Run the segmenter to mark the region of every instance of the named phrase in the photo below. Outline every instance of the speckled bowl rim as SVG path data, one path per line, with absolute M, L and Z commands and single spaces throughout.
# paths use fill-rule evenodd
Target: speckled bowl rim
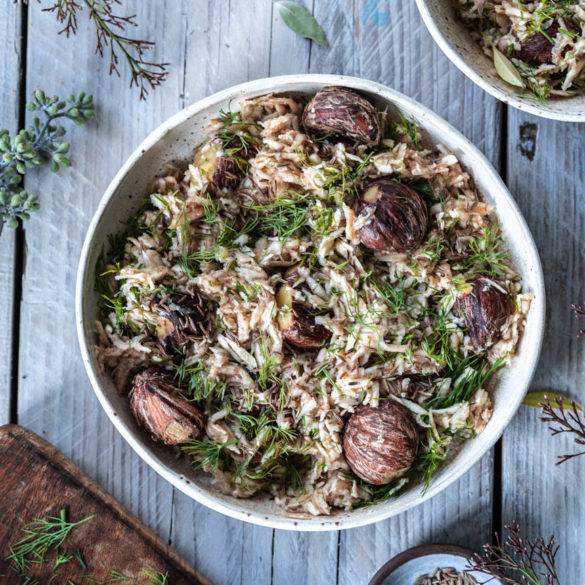
M 483 154 L 464 136 L 433 111 L 401 93 L 372 81 L 339 75 L 303 74 L 260 79 L 231 87 L 201 100 L 174 115 L 149 134 L 130 156 L 115 176 L 102 197 L 89 227 L 80 257 L 76 287 L 76 324 L 82 358 L 93 389 L 107 415 L 122 436 L 140 457 L 161 476 L 184 493 L 205 506 L 231 517 L 267 527 L 299 531 L 324 531 L 345 529 L 372 524 L 403 512 L 420 504 L 442 491 L 466 473 L 498 440 L 512 419 L 520 405 L 534 373 L 541 349 L 545 315 L 545 290 L 541 264 L 536 246 L 520 210 L 496 171 Z M 530 266 L 536 300 L 531 307 L 532 334 L 520 352 L 524 356 L 522 369 L 516 368 L 515 373 L 519 378 L 513 400 L 506 401 L 506 407 L 499 420 L 490 422 L 490 427 L 475 439 L 471 452 L 454 458 L 449 466 L 423 494 L 420 489 L 411 490 L 395 499 L 367 508 L 325 516 L 298 518 L 270 511 L 254 509 L 254 500 L 227 500 L 207 487 L 199 486 L 165 462 L 170 457 L 160 458 L 144 433 L 122 420 L 100 382 L 101 375 L 92 357 L 95 340 L 94 320 L 84 315 L 85 297 L 94 294 L 95 273 L 90 270 L 89 262 L 95 233 L 107 208 L 115 203 L 118 188 L 123 179 L 144 154 L 174 128 L 206 109 L 248 95 L 302 91 L 308 86 L 324 87 L 329 85 L 339 85 L 371 94 L 413 114 L 422 128 L 430 127 L 475 161 L 475 177 L 482 175 L 490 185 L 489 191 L 510 216 L 509 220 L 522 236 L 523 249 Z
M 381 567 L 373 576 L 368 585 L 383 585 L 384 580 L 388 577 L 401 566 L 415 559 L 428 556 L 437 555 L 451 555 L 469 559 L 476 551 L 458 545 L 446 544 L 421 544 L 406 550 L 393 557 Z M 493 575 L 495 579 L 498 579 L 497 575 Z M 499 585 L 494 581 L 494 585 Z
M 420 14 L 426 27 L 436 43 L 449 60 L 470 79 L 488 93 L 499 100 L 517 109 L 543 118 L 567 122 L 576 122 L 585 123 L 585 94 L 578 96 L 583 102 L 583 113 L 569 113 L 553 109 L 542 109 L 532 98 L 516 95 L 511 87 L 507 92 L 481 76 L 475 68 L 470 65 L 462 56 L 460 52 L 447 38 L 431 13 L 428 7 L 428 0 L 415 0 Z M 563 99 L 550 101 L 559 107 L 562 103 Z M 447 3 L 452 0 L 442 0 Z M 485 56 L 486 61 L 490 60 Z

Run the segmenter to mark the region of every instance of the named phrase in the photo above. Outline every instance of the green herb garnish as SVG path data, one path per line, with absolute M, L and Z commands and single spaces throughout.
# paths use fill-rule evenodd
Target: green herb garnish
M 66 510 L 61 509 L 58 517 L 50 517 L 36 520 L 24 526 L 22 530 L 24 535 L 22 539 L 10 547 L 10 554 L 5 558 L 13 563 L 23 575 L 33 563 L 43 563 L 48 552 L 61 546 L 72 530 L 78 526 L 90 520 L 92 515 L 76 522 L 68 522 Z

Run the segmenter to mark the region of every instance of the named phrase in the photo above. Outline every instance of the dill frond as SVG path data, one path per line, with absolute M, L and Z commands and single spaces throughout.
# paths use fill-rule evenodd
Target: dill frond
M 202 440 L 194 439 L 190 439 L 181 445 L 181 450 L 190 457 L 197 468 L 201 468 L 207 471 L 211 471 L 219 469 L 224 465 L 224 458 L 228 455 L 224 455 L 224 451 L 237 444 L 235 440 L 230 440 L 224 443 L 217 443 L 206 437 Z
M 286 197 L 278 198 L 271 202 L 266 204 L 253 204 L 246 207 L 251 210 L 260 214 L 257 227 L 258 231 L 264 235 L 278 237 L 281 241 L 285 241 L 306 226 L 308 222 L 309 210 L 306 204 L 307 200 L 306 196 L 302 195 L 296 198 Z
M 474 276 L 485 275 L 496 278 L 504 275 L 507 269 L 508 253 L 503 250 L 503 244 L 500 228 L 495 225 L 483 228 L 481 234 L 473 238 L 469 243 L 469 253 L 462 264 L 463 268 Z
M 175 376 L 180 386 L 185 387 L 185 394 L 190 400 L 197 401 L 205 401 L 211 398 L 222 401 L 224 398 L 227 387 L 225 383 L 209 377 L 205 375 L 203 366 L 199 364 L 187 366 L 183 363 L 175 367 Z
M 94 516 L 89 516 L 76 522 L 68 522 L 66 510 L 62 509 L 57 517 L 50 517 L 37 519 L 23 527 L 22 531 L 24 535 L 22 539 L 10 546 L 10 554 L 5 558 L 13 563 L 23 575 L 33 563 L 43 563 L 48 552 L 61 546 L 73 529 L 90 520 Z

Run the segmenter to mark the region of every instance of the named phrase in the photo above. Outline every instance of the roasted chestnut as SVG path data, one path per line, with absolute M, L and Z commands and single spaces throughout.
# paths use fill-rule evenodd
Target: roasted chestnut
M 195 152 L 194 165 L 199 168 L 203 176 L 207 178 L 212 185 L 218 189 L 233 189 L 237 188 L 245 173 L 245 168 L 242 162 L 233 157 L 222 155 L 222 144 L 219 140 L 215 140 L 206 144 Z
M 554 45 L 554 41 L 558 34 L 560 29 L 559 22 L 555 20 L 542 32 L 535 33 L 522 43 L 520 51 L 517 53 L 517 57 L 523 61 L 533 66 L 537 67 L 544 64 L 551 64 L 553 61 L 552 53 Z M 567 22 L 567 28 L 574 32 L 580 33 L 580 29 L 570 22 Z
M 376 408 L 371 406 L 359 406 L 346 423 L 343 439 L 343 448 L 345 457 L 352 471 L 363 480 L 374 485 L 386 484 L 407 472 L 414 462 L 418 452 L 419 436 L 417 426 L 408 410 L 396 402 L 386 401 Z
M 331 336 L 330 331 L 322 325 L 316 324 L 313 316 L 311 316 L 308 310 L 304 305 L 293 300 L 292 288 L 284 284 L 279 290 L 276 296 L 277 305 L 279 309 L 277 320 L 283 336 L 288 343 L 302 349 L 312 349 L 321 347 Z
M 156 368 L 150 367 L 135 375 L 129 395 L 131 411 L 136 419 L 151 435 L 153 440 L 168 445 L 178 445 L 190 439 L 201 436 L 204 426 L 204 417 L 197 407 L 188 401 L 174 385 L 171 377 L 163 371 Z
M 307 134 L 316 137 L 331 135 L 354 142 L 370 146 L 375 146 L 380 143 L 381 131 L 379 117 L 375 107 L 367 100 L 357 93 L 351 90 L 339 87 L 327 87 L 318 92 L 307 105 L 304 110 L 302 118 L 302 124 Z
M 209 323 L 210 307 L 211 302 L 198 293 L 170 293 L 155 306 L 155 311 L 159 317 L 156 324 L 156 334 L 166 352 L 173 353 L 182 349 L 190 340 L 208 335 L 210 327 Z
M 359 204 L 359 218 L 366 216 L 370 218 L 360 230 L 360 241 L 370 249 L 403 253 L 415 250 L 422 244 L 428 230 L 429 218 L 428 207 L 421 195 L 411 188 L 388 178 L 381 178 L 370 182 L 361 196 Z
M 499 340 L 501 328 L 512 311 L 512 304 L 508 294 L 501 286 L 489 279 L 481 277 L 474 281 L 470 291 L 461 294 L 456 303 L 455 310 L 463 319 L 472 345 L 476 350 L 483 350 Z

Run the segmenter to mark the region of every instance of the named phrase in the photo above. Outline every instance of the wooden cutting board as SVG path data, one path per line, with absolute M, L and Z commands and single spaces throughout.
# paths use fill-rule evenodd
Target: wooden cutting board
M 8 425 L 0 427 L 0 584 L 5 585 L 21 585 L 24 580 L 5 558 L 10 552 L 10 546 L 22 537 L 21 527 L 35 519 L 58 515 L 61 509 L 67 510 L 69 521 L 75 521 L 93 515 L 92 519 L 73 529 L 61 549 L 70 552 L 80 550 L 88 567 L 84 572 L 76 561 L 60 566 L 51 583 L 55 585 L 68 585 L 68 578 L 76 585 L 84 585 L 89 582 L 81 576 L 89 573 L 97 580 L 106 580 L 112 577 L 112 570 L 134 578 L 120 583 L 150 585 L 151 581 L 143 575 L 146 568 L 168 576 L 167 585 L 210 585 L 192 569 L 161 540 L 52 446 L 31 432 L 19 426 Z M 29 574 L 36 578 L 39 585 L 48 584 L 52 571 L 49 563 L 33 565 Z

